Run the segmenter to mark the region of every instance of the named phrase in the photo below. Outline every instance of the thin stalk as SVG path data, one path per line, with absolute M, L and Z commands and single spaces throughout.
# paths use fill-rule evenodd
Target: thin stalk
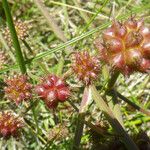
M 79 10 L 80 13 L 82 18 L 84 19 L 87 24 L 88 24 L 90 19 L 86 13 L 82 11 Z M 81 7 L 80 3 L 76 0 L 73 0 L 74 3 L 77 8 L 81 8 Z M 95 28 L 93 27 L 95 27 L 93 23 L 91 23 L 91 27 Z
M 118 100 L 118 96 L 116 92 L 114 91 L 111 92 L 111 97 L 112 97 L 110 102 L 108 103 L 114 114 L 117 119 L 122 126 L 123 128 L 124 126 L 124 124 L 121 111 L 120 104 Z
M 106 5 L 109 1 L 110 0 L 105 0 L 103 4 L 96 13 L 89 21 L 85 27 L 84 29 L 83 27 L 82 33 L 85 32 L 95 19 L 102 10 Z
M 45 139 L 39 134 L 37 134 L 37 132 L 31 127 L 29 123 L 30 123 L 30 121 L 24 118 L 25 122 L 25 125 L 30 129 L 33 134 L 37 137 L 45 144 L 47 143 Z
M 80 146 L 81 138 L 83 133 L 84 123 L 85 117 L 85 113 L 79 113 L 77 121 L 77 125 L 75 126 L 77 126 L 75 134 L 74 141 L 73 145 L 72 150 L 79 150 Z
M 97 13 L 81 8 L 82 7 L 76 7 L 76 6 L 63 3 L 52 1 L 49 2 L 56 5 L 64 6 L 72 9 L 73 9 L 87 13 L 94 15 Z M 108 19 L 108 17 L 102 14 L 98 14 L 99 17 L 106 19 Z
M 38 60 L 37 63 L 41 69 L 44 73 L 49 74 L 50 73 L 47 69 L 45 65 L 42 63 L 43 62 Z M 35 52 L 34 52 L 26 41 L 27 40 L 22 40 L 22 42 L 23 42 L 25 46 L 28 50 L 33 56 L 36 56 Z
M 2 0 L 2 2 L 5 13 L 8 24 L 8 25 L 10 32 L 13 43 L 14 49 L 15 47 L 16 55 L 17 62 L 19 66 L 22 73 L 25 74 L 26 72 L 26 68 L 24 60 L 21 49 L 17 35 L 14 25 L 10 10 L 9 5 L 7 0 Z
M 59 119 L 56 113 L 56 109 L 53 109 L 52 111 L 54 119 L 55 124 L 56 126 L 59 122 Z
M 118 78 L 120 73 L 118 72 L 114 72 L 111 76 L 111 77 L 108 83 L 106 92 L 109 92 L 114 86 Z
M 111 106 L 114 113 L 114 114 L 119 122 L 122 126 L 123 127 L 124 127 L 123 120 L 120 107 L 117 95 L 115 91 L 112 92 L 111 89 L 113 89 L 116 82 L 118 78 L 120 73 L 116 71 L 111 75 L 111 78 L 108 83 L 107 88 L 105 93 L 107 94 L 108 93 L 111 95 L 112 99 L 112 100 L 109 104 L 113 105 Z M 110 92 L 111 90 L 111 94 Z
M 120 99 L 121 99 L 130 105 L 137 110 L 149 116 L 150 116 L 150 111 L 146 110 L 143 108 L 142 108 L 131 101 L 127 98 L 123 96 L 123 95 L 116 91 L 116 93 Z
M 86 120 L 86 119 L 82 121 L 84 121 L 84 125 L 85 124 L 94 131 L 99 134 L 105 136 L 110 136 L 111 134 L 104 130 L 98 127 L 92 123 L 91 124 L 90 120 Z M 72 101 L 68 100 L 68 101 L 72 107 L 77 111 L 75 112 L 79 112 L 79 110 L 74 104 Z
M 33 115 L 33 116 L 35 123 L 36 129 L 36 133 L 39 134 L 40 128 L 39 130 L 38 120 L 37 116 L 39 115 L 37 114 L 35 108 L 35 104 L 34 107 L 31 108 Z M 32 106 L 32 101 L 31 104 Z
M 138 148 L 133 141 L 126 132 L 118 121 L 115 116 L 111 110 L 107 105 L 103 99 L 98 92 L 94 85 L 90 85 L 91 91 L 92 89 L 92 94 L 93 98 L 100 110 L 102 110 L 102 111 L 105 115 L 109 122 L 112 126 L 116 132 L 116 133 L 120 135 L 120 138 L 122 142 L 124 142 L 125 145 L 128 150 L 138 150 Z
M 83 132 L 85 117 L 85 113 L 87 109 L 87 107 L 89 103 L 89 102 L 91 99 L 91 91 L 88 86 L 86 86 L 83 93 L 82 100 L 80 105 L 78 117 L 77 122 L 75 135 L 74 139 L 73 148 L 71 149 L 75 150 L 73 149 L 78 149 L 80 148 L 80 144 Z
M 56 75 L 61 76 L 62 76 L 63 69 L 65 61 L 63 57 L 63 55 L 60 59 L 60 62 L 59 60 L 58 65 Z

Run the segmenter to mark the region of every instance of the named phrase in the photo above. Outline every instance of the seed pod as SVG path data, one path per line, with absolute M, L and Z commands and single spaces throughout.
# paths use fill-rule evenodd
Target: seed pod
M 94 56 L 90 56 L 90 54 L 86 51 L 82 51 L 84 52 L 76 52 L 73 57 L 72 69 L 79 79 L 79 80 L 83 81 L 86 85 L 91 84 L 93 80 L 95 80 L 98 76 L 100 70 L 100 66 L 98 57 Z
M 35 87 L 35 91 L 39 96 L 45 103 L 48 107 L 48 108 L 52 109 L 56 108 L 59 102 L 63 102 L 67 100 L 68 99 L 70 95 L 70 91 L 68 86 L 67 86 L 63 80 L 55 75 L 48 75 L 48 76 L 43 78 L 42 81 L 43 82 Z
M 22 119 L 17 116 L 11 112 L 3 111 L 5 112 L 0 112 L 0 136 L 7 139 L 11 137 L 11 136 L 16 137 L 19 135 L 19 130 L 24 126 L 23 123 Z
M 5 88 L 5 93 L 8 99 L 9 99 L 15 102 L 16 104 L 17 105 L 23 101 L 26 100 L 24 101 L 31 99 L 32 95 L 31 91 L 32 87 L 32 86 L 28 81 L 28 79 L 26 75 L 16 75 L 13 77 L 5 80 L 5 82 L 7 85 Z
M 117 22 L 119 21 L 114 20 L 112 26 L 105 30 L 102 36 L 102 40 L 97 40 L 95 43 L 96 48 L 99 50 L 100 59 L 111 65 L 114 69 L 118 70 L 124 74 L 124 75 L 128 75 L 135 71 L 144 72 L 150 72 L 150 39 L 149 41 L 150 35 L 150 30 L 149 28 L 144 26 L 144 24 L 143 20 L 136 21 L 134 17 L 132 17 L 123 23 Z

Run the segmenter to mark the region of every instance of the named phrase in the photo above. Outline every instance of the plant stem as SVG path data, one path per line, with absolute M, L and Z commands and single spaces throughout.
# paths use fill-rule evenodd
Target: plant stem
M 85 27 L 83 28 L 82 33 L 86 31 L 93 21 L 94 21 L 98 14 L 99 14 L 109 1 L 110 0 L 105 0 L 101 7 L 99 9 L 96 13 L 89 21 Z
M 57 75 L 61 77 L 62 75 L 64 65 L 65 61 L 63 57 L 64 56 L 62 56 L 59 61 L 58 64 L 58 68 L 56 74 Z
M 75 134 L 74 141 L 73 145 L 72 150 L 79 150 L 81 139 L 83 131 L 84 126 L 85 114 L 86 113 L 79 113 L 78 116 L 77 122 L 77 126 Z
M 116 91 L 116 93 L 120 99 L 121 99 L 130 105 L 134 108 L 143 113 L 149 116 L 150 116 L 150 111 L 144 109 L 134 103 L 127 98 L 123 96 L 123 95 Z
M 112 73 L 111 78 L 108 83 L 106 92 L 108 92 L 114 87 L 114 83 L 115 84 L 120 73 L 116 71 L 117 72 Z
M 90 120 L 86 120 L 86 119 L 82 121 L 84 121 L 84 125 L 85 124 L 94 131 L 101 135 L 106 136 L 104 135 L 109 136 L 111 135 L 111 134 L 100 128 L 90 122 Z M 73 108 L 78 112 L 79 112 L 79 109 L 73 104 L 75 103 L 71 103 L 73 102 L 69 100 L 68 101 Z
M 93 98 L 95 101 L 100 110 L 102 110 L 102 111 L 105 115 L 109 122 L 117 133 L 120 135 L 120 139 L 124 142 L 125 145 L 128 150 L 138 150 L 138 148 L 133 141 L 126 132 L 118 121 L 115 116 L 111 110 L 107 105 L 103 99 L 98 92 L 94 85 L 91 85 L 90 87 L 92 91 L 92 94 Z
M 49 74 L 50 73 L 47 69 L 46 66 L 41 62 L 43 61 L 38 60 L 37 62 L 37 66 L 38 64 L 41 69 L 45 74 Z M 36 56 L 35 52 L 34 52 L 26 41 L 27 40 L 22 40 L 22 42 L 23 42 L 25 46 L 28 50 L 33 56 Z
M 30 124 L 31 122 L 25 118 L 24 118 L 26 126 L 30 129 L 33 134 L 37 137 L 45 144 L 48 143 L 46 141 L 41 135 L 37 134 L 37 133 Z
M 23 75 L 24 74 L 26 73 L 26 68 L 24 60 L 20 46 L 16 31 L 14 25 L 10 10 L 9 5 L 7 1 L 8 0 L 2 0 L 2 2 L 5 13 L 8 24 L 8 25 L 12 39 L 14 48 L 15 48 L 16 54 L 16 58 L 19 65 L 20 69 Z
M 121 125 L 123 126 L 121 127 L 124 127 L 123 120 L 120 107 L 118 100 L 118 99 L 117 95 L 115 91 L 112 92 L 111 88 L 112 90 L 118 78 L 120 73 L 117 71 L 116 71 L 112 73 L 111 78 L 108 83 L 107 88 L 105 93 L 108 94 L 110 94 L 112 98 L 112 101 L 108 104 L 110 104 L 115 116 L 116 116 L 116 117 Z
M 78 117 L 77 122 L 78 120 L 77 125 L 75 135 L 73 147 L 73 149 L 79 149 L 82 136 L 83 132 L 84 125 L 85 119 L 85 113 L 87 109 L 87 107 L 89 103 L 89 102 L 91 99 L 91 91 L 88 86 L 86 86 L 83 93 L 82 100 L 80 106 Z

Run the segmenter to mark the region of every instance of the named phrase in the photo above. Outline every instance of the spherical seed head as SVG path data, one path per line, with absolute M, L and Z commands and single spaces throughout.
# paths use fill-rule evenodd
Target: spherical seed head
M 82 52 L 76 52 L 73 57 L 73 61 L 74 61 L 72 64 L 72 68 L 74 72 L 77 76 L 79 79 L 79 80 L 83 81 L 86 85 L 88 85 L 92 83 L 92 81 L 96 79 L 100 70 L 100 66 L 98 57 L 94 56 L 91 56 L 88 51 L 84 51 Z
M 142 19 L 138 21 L 133 17 L 132 17 L 123 23 L 117 22 L 119 21 L 114 20 L 112 26 L 105 30 L 102 36 L 102 40 L 97 40 L 96 39 L 95 44 L 100 53 L 100 59 L 104 61 L 109 64 L 117 70 L 121 71 L 122 73 L 126 75 L 130 74 L 135 71 L 144 72 L 150 72 L 150 30 L 149 28 L 144 26 L 144 23 Z
M 49 109 L 53 108 L 52 109 L 56 108 L 59 102 L 63 102 L 67 100 L 70 94 L 70 92 L 69 88 L 63 80 L 55 75 L 48 75 L 48 76 L 43 78 L 41 83 L 35 87 L 35 91 L 45 103 Z
M 5 112 L 0 112 L 0 136 L 7 139 L 11 137 L 11 136 L 16 137 L 19 135 L 19 130 L 24 126 L 23 123 L 22 119 L 18 118 L 16 115 L 11 112 L 3 111 Z
M 24 22 L 20 20 L 12 19 L 14 20 L 14 24 L 16 31 L 17 34 L 19 39 L 21 40 L 25 40 L 28 36 L 28 25 Z M 10 31 L 8 27 L 6 27 L 3 32 L 4 37 L 7 42 L 8 42 L 9 46 L 13 45 L 12 44 L 12 39 L 10 33 Z
M 0 51 L 0 69 L 2 69 L 5 62 L 5 57 L 4 53 Z
M 25 101 L 31 99 L 32 95 L 31 91 L 32 87 L 32 86 L 28 81 L 28 77 L 25 75 L 16 75 L 13 77 L 8 79 L 7 78 L 5 82 L 7 85 L 5 88 L 5 93 L 8 99 L 12 100 L 13 101 L 18 105 L 20 103 L 25 100 Z

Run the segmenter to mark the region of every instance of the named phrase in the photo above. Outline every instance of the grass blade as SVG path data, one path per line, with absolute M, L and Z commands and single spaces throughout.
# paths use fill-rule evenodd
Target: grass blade
M 26 68 L 24 60 L 21 49 L 17 35 L 14 25 L 10 10 L 9 5 L 7 1 L 8 0 L 2 0 L 2 2 L 5 13 L 8 24 L 8 25 L 10 32 L 13 43 L 14 49 L 15 47 L 16 54 L 16 58 L 21 71 L 23 74 L 26 73 Z
M 128 150 L 138 150 L 138 148 L 133 141 L 126 132 L 118 121 L 115 117 L 113 113 L 102 98 L 98 92 L 94 85 L 91 85 L 90 87 L 92 91 L 92 94 L 93 98 L 95 101 L 97 105 L 103 112 L 107 118 L 109 122 L 115 130 L 116 131 L 119 136 L 120 134 L 120 138 L 123 142 Z

